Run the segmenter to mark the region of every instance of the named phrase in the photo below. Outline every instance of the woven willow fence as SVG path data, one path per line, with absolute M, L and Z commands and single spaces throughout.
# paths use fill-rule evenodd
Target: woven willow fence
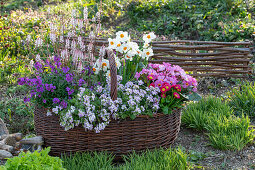
M 251 53 L 252 49 L 252 42 L 248 41 L 242 42 L 225 42 L 203 41 L 189 41 L 181 40 L 179 41 L 164 41 L 152 42 L 154 54 L 150 62 L 155 63 L 169 62 L 174 65 L 179 65 L 186 71 L 190 72 L 190 74 L 196 77 L 235 77 L 242 78 L 246 77 L 251 71 L 251 67 L 248 65 L 252 57 L 253 57 Z M 100 39 L 96 41 L 96 45 L 101 45 L 105 44 L 107 46 L 108 42 L 104 39 Z

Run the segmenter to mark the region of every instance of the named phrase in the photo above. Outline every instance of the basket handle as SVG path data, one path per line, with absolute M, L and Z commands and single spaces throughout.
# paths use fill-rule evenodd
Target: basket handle
M 109 49 L 106 49 L 105 57 L 106 55 L 106 57 L 109 61 L 110 70 L 111 86 L 111 98 L 113 101 L 117 99 L 117 69 L 115 59 L 115 55 L 113 51 Z

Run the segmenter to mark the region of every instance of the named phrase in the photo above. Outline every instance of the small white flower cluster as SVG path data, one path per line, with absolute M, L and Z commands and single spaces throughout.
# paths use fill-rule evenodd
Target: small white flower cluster
M 142 114 L 148 114 L 145 112 L 150 112 L 150 114 L 152 114 L 156 113 L 159 108 L 159 102 L 160 100 L 158 94 L 160 92 L 159 89 L 152 87 L 146 87 L 146 89 L 139 88 L 142 84 L 143 86 L 143 81 L 138 81 L 138 83 L 128 82 L 125 85 L 119 84 L 118 89 L 121 98 L 116 99 L 120 102 L 117 102 L 118 112 L 119 115 L 126 115 L 131 117 L 131 115 L 132 115 L 136 116 Z M 128 112 L 130 115 L 127 115 Z
M 95 130 L 96 133 L 98 133 L 102 130 L 109 124 L 110 120 L 111 117 L 116 118 L 117 107 L 115 106 L 115 102 L 113 102 L 109 95 L 105 95 L 102 86 L 98 86 L 94 94 L 93 92 L 92 92 L 87 89 L 84 88 L 80 88 L 80 91 L 77 96 L 77 100 L 76 104 L 75 104 L 68 109 L 60 113 L 61 126 L 65 127 L 65 130 L 68 130 L 77 126 L 81 124 L 86 130 Z
M 133 59 L 136 55 L 140 56 L 144 59 L 148 60 L 149 58 L 149 57 L 153 56 L 153 51 L 149 43 L 154 39 L 156 38 L 156 35 L 152 32 L 143 36 L 144 43 L 143 48 L 144 49 L 139 49 L 138 43 L 130 41 L 130 37 L 127 32 L 120 31 L 116 33 L 116 38 L 114 39 L 109 38 L 108 40 L 109 44 L 109 49 L 113 49 L 122 54 L 125 58 L 126 59 L 132 61 Z

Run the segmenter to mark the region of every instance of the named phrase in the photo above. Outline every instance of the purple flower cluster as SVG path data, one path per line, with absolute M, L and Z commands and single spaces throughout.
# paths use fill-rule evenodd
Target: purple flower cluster
M 54 92 L 54 91 L 56 88 L 57 87 L 52 84 L 46 84 L 44 85 L 47 91 L 49 91 Z

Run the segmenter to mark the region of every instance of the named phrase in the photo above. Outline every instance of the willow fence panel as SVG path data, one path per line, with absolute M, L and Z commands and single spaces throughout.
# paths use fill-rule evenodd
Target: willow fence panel
M 151 63 L 159 63 L 168 62 L 174 65 L 178 65 L 182 67 L 185 71 L 189 72 L 192 76 L 199 77 L 233 77 L 244 78 L 248 76 L 251 72 L 251 68 L 248 64 L 253 56 L 251 53 L 253 48 L 253 41 L 235 42 L 227 42 L 205 41 L 201 41 L 177 40 L 175 41 L 162 41 L 152 42 L 152 47 L 154 52 L 154 56 L 150 60 Z M 107 45 L 108 43 L 106 39 L 98 39 L 95 43 L 96 46 Z M 139 41 L 135 42 L 143 43 Z

